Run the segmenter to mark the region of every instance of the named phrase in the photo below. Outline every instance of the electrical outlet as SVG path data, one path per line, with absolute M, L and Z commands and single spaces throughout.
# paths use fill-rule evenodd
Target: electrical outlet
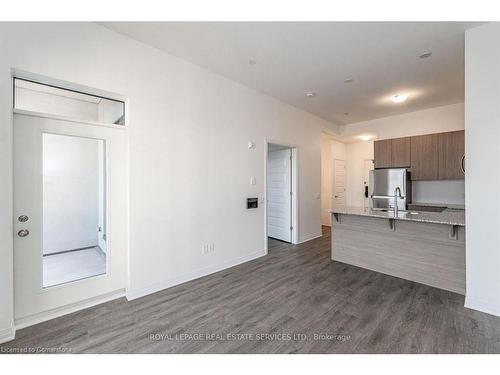
M 202 245 L 202 254 L 206 254 L 214 252 L 214 244 L 212 243 L 210 244 L 206 244 Z

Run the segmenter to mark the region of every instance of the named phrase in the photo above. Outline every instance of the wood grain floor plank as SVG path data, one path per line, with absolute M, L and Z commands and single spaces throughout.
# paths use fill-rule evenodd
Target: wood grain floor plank
M 16 340 L 1 345 L 10 348 L 43 347 L 65 347 L 76 353 L 500 353 L 500 318 L 464 308 L 464 296 L 454 293 L 330 260 L 330 229 L 324 228 L 323 237 L 298 245 L 293 245 L 275 240 L 269 240 L 269 254 L 265 257 L 129 302 L 122 298 L 17 331 Z M 200 333 L 210 338 L 200 339 Z

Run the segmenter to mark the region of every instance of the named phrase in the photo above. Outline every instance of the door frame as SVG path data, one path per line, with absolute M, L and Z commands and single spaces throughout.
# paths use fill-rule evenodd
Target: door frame
M 10 82 L 11 86 L 9 124 L 12 138 L 14 135 L 14 114 L 19 114 L 85 124 L 95 126 L 111 128 L 125 132 L 126 154 L 122 156 L 125 164 L 125 178 L 128 183 L 124 187 L 126 197 L 130 195 L 129 184 L 130 168 L 128 147 L 129 143 L 128 135 L 130 99 L 126 96 L 120 94 L 42 75 L 11 67 L 10 76 Z M 25 79 L 69 90 L 120 101 L 124 102 L 124 125 L 107 124 L 95 121 L 74 119 L 69 117 L 23 110 L 14 108 L 14 78 Z M 16 322 L 15 317 L 15 310 L 14 255 L 14 209 L 13 205 L 15 192 L 13 187 L 15 171 L 12 167 L 10 196 L 12 204 L 9 210 L 12 221 L 10 227 L 11 231 L 10 254 L 9 264 L 11 271 L 11 298 L 12 314 L 11 318 L 12 330 L 10 338 L 15 339 L 16 330 L 106 302 L 118 298 L 126 296 L 126 292 L 129 288 L 129 263 L 130 255 L 129 251 L 130 225 L 128 199 L 126 210 L 125 241 L 126 245 L 124 250 L 125 266 L 124 272 L 125 286 L 124 290 L 104 294 L 44 312 L 26 321 Z M 10 153 L 12 162 L 14 153 L 14 141 L 11 137 L 11 146 Z M 105 275 L 96 276 L 96 278 L 110 275 L 109 264 L 107 260 Z M 107 199 L 106 204 L 108 210 L 106 219 L 109 223 L 111 213 L 109 209 L 109 199 Z M 106 189 L 110 189 L 111 182 L 108 168 Z M 109 163 L 109 147 L 105 149 L 106 163 Z M 110 140 L 105 137 L 100 137 L 109 145 Z M 51 290 L 60 286 L 56 285 L 45 290 Z M 64 136 L 64 131 L 59 133 Z
M 298 173 L 299 169 L 298 160 L 298 153 L 299 151 L 297 146 L 283 141 L 272 139 L 264 139 L 264 189 L 262 203 L 264 207 L 264 243 L 265 253 L 268 254 L 267 207 L 267 168 L 268 150 L 269 144 L 277 144 L 291 149 L 291 185 L 292 189 L 291 204 L 291 217 L 292 219 L 291 244 L 299 244 L 299 222 L 298 218 L 299 210 L 299 192 Z

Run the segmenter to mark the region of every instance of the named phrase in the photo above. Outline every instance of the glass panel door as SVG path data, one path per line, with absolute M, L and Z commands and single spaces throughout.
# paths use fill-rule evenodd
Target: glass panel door
M 42 196 L 43 225 L 42 239 L 43 288 L 105 274 L 107 269 L 106 214 L 106 156 L 104 140 L 42 132 Z

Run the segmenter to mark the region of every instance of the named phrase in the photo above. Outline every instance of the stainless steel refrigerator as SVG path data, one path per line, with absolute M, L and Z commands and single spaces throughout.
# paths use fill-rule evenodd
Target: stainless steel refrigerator
M 411 187 L 410 172 L 406 169 L 379 169 L 371 170 L 369 176 L 369 196 L 370 208 L 384 210 L 393 210 L 395 202 L 397 202 L 398 210 L 407 210 L 409 202 L 411 204 Z M 399 186 L 400 194 L 397 189 Z

